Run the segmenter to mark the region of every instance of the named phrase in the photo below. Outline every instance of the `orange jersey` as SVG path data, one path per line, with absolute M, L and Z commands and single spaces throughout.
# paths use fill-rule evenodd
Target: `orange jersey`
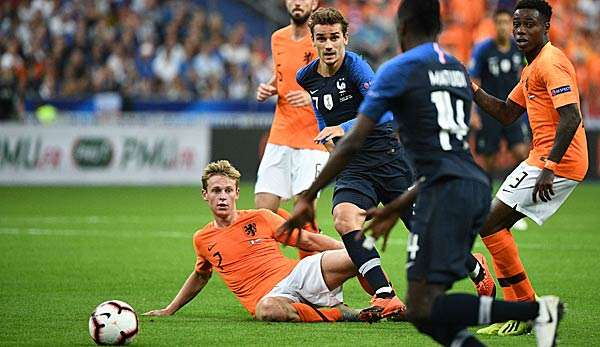
M 576 104 L 580 110 L 580 103 L 575 71 L 574 67 L 563 52 L 548 42 L 533 61 L 523 70 L 520 82 L 509 95 L 509 99 L 526 108 L 533 135 L 532 143 L 533 147 L 526 162 L 539 168 L 543 168 L 545 160 L 553 147 L 557 128 L 559 123 L 559 114 L 556 109 L 569 104 Z M 585 132 L 581 122 L 570 145 L 555 170 L 556 175 L 578 181 L 583 180 L 588 168 L 588 161 L 587 142 Z
M 271 39 L 271 45 L 277 89 L 278 99 L 275 114 L 268 141 L 269 143 L 302 149 L 308 149 L 325 150 L 324 146 L 314 143 L 313 139 L 319 133 L 316 118 L 312 106 L 294 107 L 288 104 L 285 97 L 289 91 L 305 91 L 296 83 L 296 75 L 298 70 L 317 57 L 316 51 L 312 43 L 310 34 L 298 41 L 292 40 L 293 30 L 291 25 L 274 32 Z
M 278 241 L 275 235 L 275 230 L 286 220 L 266 209 L 260 210 L 239 210 L 237 219 L 229 227 L 217 228 L 213 221 L 194 234 L 193 241 L 197 258 L 195 269 L 197 273 L 209 273 L 214 269 L 219 273 L 228 287 L 249 312 L 254 315 L 257 302 L 265 295 L 273 289 L 275 285 L 287 276 L 296 265 L 298 261 L 287 258 L 281 253 L 278 242 L 284 242 L 284 234 Z M 296 234 L 288 243 L 293 246 L 297 243 Z

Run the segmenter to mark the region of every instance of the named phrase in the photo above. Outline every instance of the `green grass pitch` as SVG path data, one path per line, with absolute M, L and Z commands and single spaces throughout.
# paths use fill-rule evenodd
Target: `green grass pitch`
M 110 299 L 120 299 L 129 303 L 140 313 L 167 305 L 192 269 L 195 260 L 191 240 L 192 233 L 211 219 L 198 187 L 85 187 L 1 187 L 0 192 L 0 345 L 93 345 L 86 328 L 89 315 L 98 303 Z M 421 335 L 407 323 L 382 323 L 369 325 L 364 323 L 306 324 L 264 323 L 254 321 L 226 288 L 218 276 L 214 277 L 201 294 L 173 317 L 159 318 L 141 317 L 139 335 L 133 344 L 141 346 L 230 346 L 291 346 L 368 345 L 433 346 L 432 341 Z M 515 233 L 525 265 L 538 294 L 558 294 L 568 303 L 568 313 L 560 328 L 560 343 L 565 346 L 587 346 L 600 344 L 600 306 L 597 295 L 600 282 L 597 269 L 600 250 L 600 214 L 599 210 L 600 184 L 582 184 L 557 214 L 543 228 L 529 223 L 529 230 Z M 382 254 L 384 265 L 400 294 L 406 292 L 404 269 L 406 232 L 398 227 L 392 235 L 389 249 Z M 483 342 L 491 346 L 534 346 L 536 338 L 531 335 L 518 337 L 482 337 Z M 335 238 L 330 213 L 331 190 L 326 190 L 320 199 L 318 215 L 321 227 Z M 356 307 L 367 306 L 368 299 L 354 279 L 345 285 L 346 303 Z M 252 208 L 252 186 L 244 183 L 238 208 Z M 465 279 L 452 290 L 474 292 L 471 283 Z M 474 250 L 483 251 L 482 243 L 478 240 Z M 286 255 L 295 256 L 293 249 L 285 248 Z

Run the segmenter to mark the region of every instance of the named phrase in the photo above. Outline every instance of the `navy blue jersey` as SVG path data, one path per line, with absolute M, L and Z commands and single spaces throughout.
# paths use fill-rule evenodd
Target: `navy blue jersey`
M 358 111 L 378 123 L 386 111 L 392 111 L 399 126 L 400 137 L 415 166 L 418 175 L 426 177 L 428 182 L 433 182 L 443 176 L 454 176 L 478 180 L 487 184 L 486 174 L 475 164 L 468 148 L 467 136 L 472 98 L 469 80 L 464 66 L 455 58 L 442 51 L 436 43 L 429 42 L 418 46 L 392 59 L 381 66 L 376 75 L 374 81 Z
M 488 39 L 483 41 L 474 48 L 469 66 L 469 74 L 473 77 L 481 80 L 481 87 L 488 93 L 504 101 L 517 83 L 518 83 L 523 65 L 523 60 L 522 55 L 517 48 L 516 43 L 512 39 L 510 51 L 505 52 L 501 52 L 493 39 Z
M 320 131 L 326 127 L 340 125 L 346 133 L 351 129 L 355 122 L 359 107 L 373 80 L 375 74 L 368 63 L 355 53 L 346 51 L 342 64 L 338 70 L 333 76 L 325 77 L 319 74 L 317 70 L 320 60 L 316 59 L 298 71 L 297 76 L 297 83 L 310 93 L 313 103 L 313 107 Z M 382 116 L 374 133 L 367 138 L 361 152 L 377 152 L 390 150 L 390 146 L 398 146 L 393 131 L 389 131 L 393 117 L 391 113 Z M 337 137 L 334 142 L 338 141 Z

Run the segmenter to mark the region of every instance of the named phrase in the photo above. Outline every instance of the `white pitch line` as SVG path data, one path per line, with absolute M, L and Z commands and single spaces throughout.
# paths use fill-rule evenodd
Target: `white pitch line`
M 166 215 L 162 216 L 148 215 L 134 215 L 104 216 L 97 216 L 93 215 L 91 216 L 24 216 L 18 217 L 14 216 L 4 217 L 0 217 L 0 224 L 22 223 L 35 224 L 108 224 L 114 223 L 137 224 L 150 224 L 159 222 L 182 223 L 189 223 L 193 222 L 206 223 L 208 218 L 203 218 L 202 215 Z
M 111 230 L 89 229 L 55 229 L 33 228 L 0 227 L 0 235 L 36 236 L 56 236 L 60 237 L 69 236 L 104 236 L 112 238 L 142 238 L 146 237 L 169 238 L 192 238 L 193 234 L 193 231 L 187 232 L 182 232 L 163 230 L 121 230 L 115 231 Z

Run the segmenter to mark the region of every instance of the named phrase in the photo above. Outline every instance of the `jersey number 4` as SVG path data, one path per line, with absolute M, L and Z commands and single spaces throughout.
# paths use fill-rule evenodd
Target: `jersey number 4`
M 450 140 L 450 135 L 454 136 L 457 140 L 462 141 L 463 148 L 467 148 L 467 142 L 464 140 L 468 132 L 468 127 L 465 122 L 464 101 L 460 99 L 456 99 L 456 113 L 453 107 L 451 97 L 449 91 L 436 91 L 431 93 L 431 101 L 435 104 L 438 115 L 438 124 L 441 129 L 439 133 L 439 138 L 440 144 L 443 150 L 448 151 L 452 150 L 452 146 Z

